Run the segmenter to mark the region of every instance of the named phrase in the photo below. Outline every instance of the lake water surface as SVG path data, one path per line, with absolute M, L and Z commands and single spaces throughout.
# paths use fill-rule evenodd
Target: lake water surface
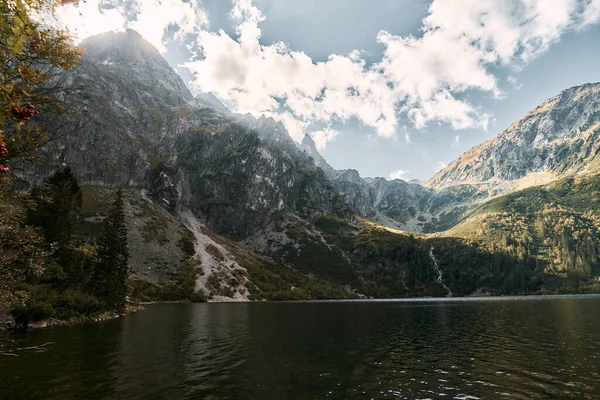
M 31 331 L 17 335 L 15 346 L 23 347 L 55 342 L 54 348 L 45 352 L 19 351 L 20 357 L 0 356 L 0 399 L 353 399 L 540 399 L 553 398 L 600 399 L 600 296 L 571 296 L 566 297 L 323 302 L 217 304 L 165 304 L 148 306 L 146 310 L 113 321 Z

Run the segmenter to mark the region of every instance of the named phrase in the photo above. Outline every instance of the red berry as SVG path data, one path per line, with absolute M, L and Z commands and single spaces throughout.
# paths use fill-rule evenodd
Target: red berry
M 26 107 L 21 107 L 18 105 L 14 105 L 9 109 L 12 119 L 16 122 L 21 122 L 30 120 L 33 115 L 39 114 L 39 110 L 37 110 L 33 104 L 29 103 Z

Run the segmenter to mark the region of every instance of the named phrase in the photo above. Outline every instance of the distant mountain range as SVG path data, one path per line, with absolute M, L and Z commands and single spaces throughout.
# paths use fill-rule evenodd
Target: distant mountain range
M 196 262 L 202 269 L 195 288 L 214 300 L 332 298 L 364 296 L 395 297 L 452 294 L 518 293 L 597 290 L 598 266 L 600 181 L 597 177 L 600 122 L 600 84 L 588 84 L 567 90 L 543 103 L 494 139 L 475 147 L 424 183 L 360 177 L 356 170 L 335 170 L 322 158 L 309 134 L 298 144 L 293 141 L 282 124 L 270 118 L 234 114 L 211 93 L 194 97 L 157 50 L 133 30 L 90 37 L 81 43 L 86 52 L 77 68 L 60 74 L 52 84 L 64 89 L 67 116 L 41 115 L 39 121 L 53 137 L 50 147 L 40 153 L 40 162 L 16 167 L 17 181 L 25 188 L 38 183 L 62 164 L 71 165 L 84 189 L 84 205 L 80 223 L 82 235 L 95 235 L 110 192 L 119 186 L 125 188 L 132 278 L 160 286 L 169 282 L 183 262 Z

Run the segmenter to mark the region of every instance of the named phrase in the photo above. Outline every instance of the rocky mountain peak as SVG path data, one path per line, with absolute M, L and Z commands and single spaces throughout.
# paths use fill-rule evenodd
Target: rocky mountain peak
M 301 146 L 308 150 L 308 149 L 312 150 L 317 151 L 316 144 L 312 138 L 308 133 L 306 133 L 301 143 Z
M 545 101 L 496 137 L 469 150 L 443 170 L 439 171 L 428 183 L 435 187 L 445 187 L 465 183 L 483 183 L 492 182 L 510 186 L 516 181 L 535 175 L 544 181 L 551 180 L 567 172 L 574 172 L 588 168 L 596 168 L 600 161 L 595 162 L 600 133 L 600 83 L 589 83 L 567 89 Z
M 299 148 L 307 153 L 314 161 L 315 165 L 323 170 L 328 178 L 331 179 L 335 178 L 339 173 L 339 171 L 334 170 L 321 155 L 318 150 L 315 143 L 310 134 L 306 133 L 302 141 L 299 145 Z
M 138 87 L 140 92 L 148 95 L 148 102 L 156 103 L 150 98 L 161 99 L 167 99 L 166 104 L 170 106 L 180 106 L 186 104 L 193 104 L 194 98 L 184 82 L 163 57 L 157 49 L 134 30 L 129 29 L 122 32 L 108 32 L 87 38 L 79 45 L 84 49 L 85 54 L 77 68 L 79 71 L 84 70 L 83 76 L 101 79 L 101 75 L 111 76 L 121 82 L 119 86 Z
M 363 182 L 363 180 L 360 176 L 359 172 L 357 170 L 353 169 L 348 169 L 341 172 L 338 178 L 341 180 L 354 183 L 359 183 L 359 184 Z M 369 183 L 370 183 L 369 178 L 368 178 L 364 180 L 364 182 Z
M 131 64 L 142 61 L 151 62 L 159 61 L 162 65 L 167 63 L 161 56 L 158 50 L 152 44 L 147 41 L 136 31 L 128 28 L 126 31 L 120 32 L 111 31 L 89 37 L 82 41 L 80 47 L 84 48 L 87 58 L 92 59 L 97 62 L 108 61 L 119 62 Z

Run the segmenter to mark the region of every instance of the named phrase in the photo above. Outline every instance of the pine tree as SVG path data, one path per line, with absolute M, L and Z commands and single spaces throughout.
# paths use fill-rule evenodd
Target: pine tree
M 56 243 L 60 249 L 67 247 L 68 243 L 72 241 L 75 231 L 77 220 L 82 203 L 82 193 L 76 178 L 69 166 L 60 168 L 52 175 L 45 180 L 42 188 L 35 188 L 32 192 L 32 200 L 37 204 L 35 208 L 30 210 L 28 214 L 28 223 L 41 227 L 48 243 Z
M 82 281 L 87 271 L 82 270 L 81 257 L 79 249 L 81 242 L 76 233 L 77 222 L 82 204 L 82 193 L 73 171 L 68 167 L 62 167 L 44 181 L 44 185 L 33 190 L 30 197 L 30 207 L 27 213 L 27 223 L 40 228 L 52 250 L 52 258 L 55 262 L 56 268 L 49 270 L 45 277 L 56 286 L 60 287 L 73 286 Z
M 123 198 L 121 190 L 117 190 L 115 200 L 104 222 L 104 232 L 101 238 L 98 253 L 98 261 L 92 278 L 90 283 L 93 293 L 109 307 L 121 311 L 124 309 L 128 290 L 127 285 L 129 252 L 127 246 L 127 229 L 125 224 L 124 205 Z

